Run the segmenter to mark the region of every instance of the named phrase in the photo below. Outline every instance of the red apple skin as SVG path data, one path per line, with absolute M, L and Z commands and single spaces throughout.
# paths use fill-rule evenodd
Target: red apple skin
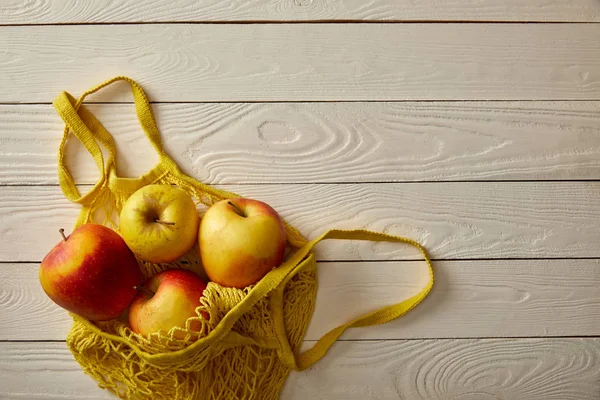
M 39 269 L 39 277 L 41 285 L 46 294 L 57 304 L 67 310 L 93 321 L 113 320 L 125 311 L 137 293 L 133 286 L 141 284 L 143 277 L 138 263 L 133 253 L 127 246 L 119 234 L 107 227 L 97 224 L 84 224 L 74 230 L 66 240 L 61 240 L 44 258 Z
M 271 270 L 281 264 L 286 251 L 286 231 L 283 221 L 279 215 L 270 205 L 258 200 L 246 198 L 236 198 L 219 201 L 209 208 L 201 219 L 199 231 L 199 240 L 200 252 L 203 266 L 210 280 L 226 287 L 243 288 L 256 283 Z
M 132 331 L 145 336 L 161 331 L 165 335 L 175 326 L 185 329 L 186 320 L 197 315 L 195 309 L 201 305 L 200 300 L 206 288 L 206 283 L 197 275 L 191 271 L 179 269 L 171 269 L 160 272 L 149 279 L 142 286 L 155 294 L 153 295 L 141 289 L 129 307 L 129 324 Z M 192 321 L 190 328 L 194 331 L 201 331 L 201 321 Z M 174 335 L 175 339 L 184 339 L 185 332 L 176 331 Z

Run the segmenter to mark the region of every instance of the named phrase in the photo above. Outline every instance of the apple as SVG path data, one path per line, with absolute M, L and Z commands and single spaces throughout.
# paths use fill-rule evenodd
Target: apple
M 192 248 L 196 242 L 198 232 L 199 218 L 194 201 L 187 193 L 180 189 L 169 185 L 152 184 L 142 187 L 131 195 L 124 204 L 120 213 L 119 231 L 127 244 L 140 259 L 154 263 L 162 263 L 174 261 Z
M 132 331 L 147 336 L 153 333 L 161 332 L 165 335 L 174 327 L 186 328 L 186 321 L 191 317 L 197 316 L 195 310 L 200 305 L 200 301 L 207 284 L 198 276 L 191 271 L 179 269 L 170 269 L 158 273 L 146 281 L 131 304 L 129 311 L 129 324 Z M 201 321 L 191 321 L 190 327 L 191 331 L 199 331 L 201 327 Z M 185 332 L 177 330 L 173 333 L 176 339 L 185 339 Z
M 143 278 L 138 262 L 133 254 L 119 234 L 106 226 L 95 224 L 83 224 L 74 230 L 68 237 L 64 235 L 64 229 L 59 230 L 64 239 L 53 247 L 40 263 L 39 280 L 44 291 L 55 303 L 67 310 L 93 321 L 109 320 L 118 317 L 129 305 L 138 292 L 132 287 L 141 284 Z
M 223 286 L 230 287 L 243 288 L 259 281 L 267 272 L 281 264 L 285 253 L 286 245 L 286 232 L 282 219 L 272 207 L 262 201 L 245 198 L 236 198 L 217 202 L 208 209 L 201 220 L 199 231 L 199 240 L 201 260 L 208 277 L 213 281 Z

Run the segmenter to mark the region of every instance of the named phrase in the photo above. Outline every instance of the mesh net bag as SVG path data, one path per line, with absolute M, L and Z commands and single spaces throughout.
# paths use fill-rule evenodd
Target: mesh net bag
M 425 249 L 412 240 L 364 230 L 345 231 L 331 230 L 309 242 L 295 229 L 285 222 L 287 236 L 288 252 L 282 264 L 271 271 L 257 283 L 244 289 L 228 288 L 209 281 L 195 316 L 187 321 L 186 329 L 174 328 L 166 334 L 158 334 L 145 337 L 133 332 L 128 326 L 126 316 L 103 322 L 93 322 L 71 313 L 73 323 L 67 338 L 67 345 L 84 372 L 93 377 L 101 387 L 124 399 L 257 399 L 261 400 L 276 399 L 290 371 L 308 368 L 324 356 L 328 349 L 347 328 L 380 324 L 402 316 L 425 298 L 433 285 L 433 271 Z M 165 153 L 149 102 L 142 88 L 134 81 L 126 77 L 116 77 L 90 90 L 77 99 L 63 91 L 54 102 L 55 109 L 66 124 L 62 141 L 59 148 L 58 171 L 60 185 L 66 198 L 81 205 L 81 210 L 74 227 L 87 223 L 100 223 L 118 231 L 118 214 L 127 198 L 138 189 L 149 184 L 175 185 L 186 192 L 195 200 L 200 214 L 218 200 L 240 196 L 204 184 L 182 173 L 174 161 Z M 418 248 L 426 260 L 430 278 L 421 292 L 411 298 L 360 317 L 327 333 L 308 350 L 300 352 L 300 346 L 314 309 L 317 285 L 317 272 L 313 246 L 325 239 L 388 241 L 408 244 Z M 140 178 L 121 178 L 116 173 L 116 146 L 111 135 L 82 103 L 87 96 L 117 81 L 127 81 L 131 87 L 140 124 L 159 157 L 159 163 Z M 100 179 L 87 194 L 81 195 L 65 163 L 65 144 L 72 133 L 92 155 L 100 173 Z M 138 260 L 145 279 L 165 269 L 178 268 L 191 270 L 204 277 L 197 246 L 175 262 L 163 264 L 153 264 Z M 201 329 L 189 330 L 191 321 L 198 321 Z

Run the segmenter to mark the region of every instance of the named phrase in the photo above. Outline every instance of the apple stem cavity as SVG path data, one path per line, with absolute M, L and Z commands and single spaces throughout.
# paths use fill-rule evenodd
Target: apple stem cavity
M 141 286 L 134 286 L 133 288 L 138 291 L 142 291 L 151 296 L 154 296 L 155 294 L 155 292 L 151 291 L 151 290 Z
M 242 211 L 241 209 L 240 209 L 234 204 L 230 201 L 228 201 L 228 204 L 232 207 L 233 207 L 235 212 L 242 217 L 245 218 L 246 216 Z
M 62 227 L 61 229 L 60 227 L 59 232 L 61 235 L 65 243 L 66 241 L 67 243 L 67 238 L 64 233 L 64 229 Z
M 175 226 L 175 222 L 173 222 L 163 221 L 159 219 L 155 219 L 155 222 L 165 225 Z

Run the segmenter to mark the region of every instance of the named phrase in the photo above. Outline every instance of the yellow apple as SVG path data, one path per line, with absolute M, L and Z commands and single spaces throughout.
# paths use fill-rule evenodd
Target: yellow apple
M 200 300 L 206 287 L 205 281 L 191 271 L 175 269 L 171 269 L 160 272 L 146 281 L 131 304 L 129 311 L 129 325 L 132 330 L 147 337 L 149 334 L 161 332 L 165 335 L 174 327 L 186 328 L 186 322 L 189 318 L 197 316 L 195 310 L 200 304 Z M 198 331 L 202 328 L 200 321 L 192 321 L 189 328 L 193 331 Z M 174 337 L 178 339 L 184 339 L 185 333 L 181 331 L 174 331 Z
M 222 286 L 242 288 L 257 282 L 270 270 L 280 265 L 284 256 L 286 245 L 286 231 L 282 220 L 276 211 L 266 203 L 257 200 L 244 198 L 238 198 L 229 200 L 223 200 L 213 205 L 207 210 L 200 223 L 199 236 L 200 253 L 203 266 L 209 278 Z
M 198 232 L 199 218 L 195 205 L 191 197 L 181 189 L 168 185 L 153 184 L 142 187 L 130 196 L 125 203 L 120 213 L 119 231 L 130 248 L 140 259 L 154 263 L 161 263 L 174 261 L 192 248 L 195 244 Z
M 138 292 L 133 287 L 142 283 L 142 273 L 135 257 L 118 233 L 105 226 L 96 224 L 84 224 L 75 229 L 67 238 L 60 229 L 63 238 L 44 258 L 40 266 L 39 277 L 41 285 L 46 294 L 56 303 L 67 310 L 91 320 L 108 320 L 118 317 L 129 305 Z

